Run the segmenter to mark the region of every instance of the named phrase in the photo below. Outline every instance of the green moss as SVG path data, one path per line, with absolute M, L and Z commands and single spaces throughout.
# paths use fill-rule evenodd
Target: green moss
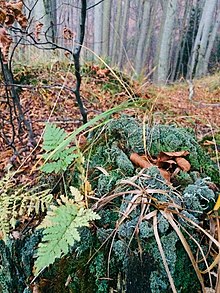
M 123 116 L 119 119 L 112 120 L 103 131 L 103 135 L 92 144 L 92 149 L 84 153 L 85 159 L 89 158 L 85 164 L 88 168 L 88 179 L 92 186 L 96 200 L 89 199 L 89 204 L 93 205 L 112 194 L 121 194 L 97 211 L 102 218 L 92 224 L 90 228 L 81 229 L 81 241 L 72 246 L 68 255 L 51 266 L 43 272 L 42 278 L 50 281 L 41 292 L 54 293 L 79 293 L 109 293 L 109 291 L 148 293 L 161 293 L 170 292 L 170 285 L 154 235 L 153 218 L 143 220 L 142 213 L 156 212 L 159 235 L 171 274 L 178 292 L 198 292 L 200 288 L 199 282 L 186 252 L 172 227 L 160 212 L 160 207 L 171 202 L 181 207 L 181 213 L 199 224 L 201 215 L 212 207 L 217 196 L 209 187 L 209 182 L 205 175 L 217 180 L 218 171 L 215 165 L 198 144 L 193 134 L 188 130 L 174 126 L 158 125 L 151 128 L 146 127 L 146 132 L 143 136 L 144 126 L 132 117 Z M 177 177 L 177 181 L 181 186 L 182 195 L 178 196 L 175 188 L 167 183 L 160 173 L 157 167 L 152 167 L 143 171 L 143 176 L 139 174 L 140 169 L 136 169 L 129 159 L 131 152 L 144 153 L 144 141 L 145 137 L 148 150 L 152 156 L 156 155 L 161 151 L 175 151 L 186 150 L 190 152 L 188 158 L 192 166 L 190 173 L 180 172 Z M 22 273 L 22 286 L 31 273 L 32 265 L 28 260 L 33 258 L 32 254 L 40 239 L 28 236 L 21 246 L 17 241 L 16 248 L 22 254 L 12 260 L 16 267 L 21 261 L 26 267 L 21 269 Z M 5 286 L 1 280 L 1 276 L 11 282 L 12 277 L 9 273 L 14 249 L 8 248 L 6 270 L 0 277 L 0 286 Z M 173 217 L 199 241 L 201 235 L 180 216 L 176 212 Z M 78 184 L 79 174 L 76 168 L 73 173 L 68 175 L 73 185 Z M 185 236 L 194 254 L 198 251 L 190 239 Z M 145 204 L 141 201 L 145 197 L 150 203 L 148 210 L 144 210 Z M 65 286 L 68 277 L 72 280 Z M 6 250 L 2 247 L 3 258 Z M 142 190 L 142 195 L 137 198 Z M 121 179 L 126 179 L 121 183 Z
M 186 255 L 183 247 L 182 244 L 178 243 L 176 247 L 176 263 L 174 277 L 176 287 L 182 289 L 178 292 L 185 293 L 192 293 L 199 292 L 200 286 L 199 282 L 198 281 L 197 276 L 194 270 L 190 260 L 187 255 Z M 185 255 L 185 257 L 182 256 Z

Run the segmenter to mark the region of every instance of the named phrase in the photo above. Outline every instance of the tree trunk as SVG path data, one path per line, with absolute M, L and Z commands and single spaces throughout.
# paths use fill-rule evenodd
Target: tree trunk
M 113 65 L 117 64 L 118 56 L 118 46 L 120 39 L 120 30 L 121 20 L 122 2 L 118 0 L 117 5 L 116 18 L 114 24 L 114 35 L 113 40 L 112 55 L 111 53 L 112 59 L 112 65 L 115 66 Z
M 142 4 L 143 0 L 136 0 L 136 5 L 137 9 L 136 14 L 136 19 L 135 34 L 133 42 L 133 58 L 136 54 L 138 41 L 139 39 L 140 30 L 141 26 L 142 15 L 143 13 Z
M 31 1 L 30 0 L 30 5 L 29 7 L 33 9 L 32 11 L 32 15 L 35 23 L 41 23 L 43 24 L 40 35 L 39 40 L 41 43 L 48 42 L 46 41 L 54 42 L 56 33 L 56 10 L 57 9 L 53 10 L 56 5 L 56 1 L 54 0 L 37 0 L 36 5 Z
M 174 44 L 175 50 L 175 55 L 174 60 L 172 66 L 171 81 L 174 81 L 177 76 L 177 78 L 182 75 L 181 74 L 180 72 L 177 72 L 177 68 L 179 67 L 179 61 L 183 62 L 182 61 L 181 55 L 182 49 L 186 48 L 185 47 L 186 37 L 186 28 L 190 27 L 189 26 L 190 19 L 191 15 L 192 3 L 188 3 L 191 1 L 187 0 L 185 5 L 184 6 L 185 8 L 183 18 L 180 24 L 179 25 L 179 33 L 178 40 L 177 44 Z M 175 41 L 174 41 L 175 43 L 177 42 Z
M 158 4 L 158 0 L 154 0 L 152 4 L 152 5 L 150 13 L 149 26 L 147 35 L 144 48 L 144 58 L 142 62 L 147 67 L 145 71 L 146 71 L 148 75 L 150 75 L 152 74 L 153 62 L 153 54 L 150 54 L 151 45 L 154 37 L 153 29 L 154 29 L 157 13 Z
M 202 75 L 206 75 L 208 71 L 208 67 L 211 54 L 216 37 L 218 30 L 218 29 L 220 25 L 220 10 L 218 10 L 217 17 L 217 18 L 214 25 L 212 32 L 211 31 L 210 36 L 206 52 L 204 59 L 203 65 L 203 69 L 202 67 L 201 70 Z
M 129 0 L 125 0 L 124 3 L 123 12 L 123 16 L 121 30 L 120 46 L 119 50 L 118 65 L 121 70 L 123 67 L 123 52 L 127 53 L 126 52 L 126 43 L 128 27 L 129 13 L 130 2 Z
M 190 65 L 190 70 L 189 75 L 191 80 L 194 74 L 196 76 L 194 77 L 199 77 L 203 75 L 203 67 L 205 60 L 204 56 L 205 57 L 209 40 L 211 29 L 213 22 L 213 17 L 216 6 L 217 0 L 206 0 L 201 19 L 199 25 L 199 27 L 195 41 L 192 53 L 192 57 Z
M 102 29 L 103 11 L 103 4 L 102 2 L 100 3 L 94 7 L 94 52 L 99 56 L 101 56 L 102 50 Z M 101 1 L 99 0 L 95 0 L 94 4 L 96 4 Z
M 156 65 L 157 67 L 154 78 L 155 82 L 160 83 L 164 83 L 167 81 L 168 77 L 169 68 L 170 50 L 171 42 L 173 31 L 175 18 L 177 11 L 176 12 L 177 4 L 177 0 L 168 0 L 167 6 L 166 7 L 165 18 L 163 23 L 161 27 L 162 32 L 161 37 L 159 48 L 158 61 Z
M 137 74 L 139 75 L 141 72 L 143 68 L 144 52 L 145 44 L 149 29 L 150 18 L 151 4 L 152 6 L 151 0 L 143 0 L 142 5 L 143 12 L 141 24 L 139 37 L 138 41 L 136 54 L 135 59 L 135 69 Z
M 103 4 L 103 38 L 102 49 L 102 53 L 103 57 L 108 57 L 109 55 L 109 50 L 110 36 L 110 32 L 111 14 L 111 1 L 113 0 L 105 0 Z

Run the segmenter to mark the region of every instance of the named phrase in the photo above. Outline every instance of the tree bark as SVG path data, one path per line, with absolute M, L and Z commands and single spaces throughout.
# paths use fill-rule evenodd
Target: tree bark
M 105 0 L 103 4 L 103 30 L 102 35 L 103 33 L 102 53 L 103 57 L 105 57 L 105 58 L 109 56 L 109 52 L 110 36 L 110 32 L 111 14 L 111 1 L 113 0 Z
M 161 37 L 159 48 L 158 61 L 156 64 L 157 67 L 154 78 L 154 81 L 158 83 L 164 83 L 167 81 L 168 77 L 169 68 L 170 52 L 171 41 L 173 32 L 174 24 L 176 13 L 177 4 L 177 0 L 168 0 L 166 8 L 165 17 L 164 22 L 161 27 L 162 32 Z
M 137 47 L 135 59 L 135 69 L 137 74 L 139 75 L 141 72 L 143 68 L 144 53 L 145 53 L 144 49 L 146 49 L 145 46 L 145 44 L 149 29 L 150 18 L 151 4 L 152 6 L 151 0 L 143 0 L 142 5 L 142 9 L 143 11 L 141 24 L 139 37 Z
M 99 56 L 101 56 L 102 50 L 102 27 L 103 13 L 102 6 L 103 8 L 103 4 L 102 2 L 100 3 L 94 7 L 94 52 Z M 95 0 L 94 4 L 96 4 L 101 1 L 99 0 Z
M 203 66 L 205 61 L 204 58 L 206 53 L 209 40 L 210 36 L 211 28 L 213 24 L 213 17 L 216 6 L 217 0 L 206 0 L 201 19 L 199 24 L 199 28 L 196 37 L 192 53 L 192 56 L 191 61 L 189 65 L 190 69 L 189 74 L 189 76 L 191 80 L 193 76 L 198 77 L 199 77 L 203 75 Z
M 36 2 L 30 1 L 30 6 L 29 4 L 30 9 L 32 9 L 31 17 L 33 17 L 34 22 L 37 23 L 41 23 L 43 24 L 40 35 L 40 42 L 44 43 L 48 41 L 53 42 L 55 41 L 56 31 L 56 9 L 54 10 L 56 6 L 56 0 L 39 0 Z
M 125 0 L 124 2 L 123 13 L 123 17 L 122 21 L 121 32 L 120 45 L 119 50 L 118 65 L 121 70 L 123 67 L 123 52 L 127 53 L 126 52 L 126 46 L 127 36 L 128 26 L 129 14 L 130 0 Z
M 120 30 L 121 20 L 122 2 L 118 0 L 117 5 L 116 18 L 114 24 L 114 32 L 113 43 L 111 57 L 112 55 L 112 65 L 116 65 L 118 60 L 118 46 L 120 39 Z
M 204 59 L 203 66 L 203 68 L 201 68 L 201 73 L 202 75 L 206 75 L 208 71 L 208 67 L 210 58 L 214 44 L 218 30 L 218 29 L 220 25 L 220 8 L 217 13 L 217 18 L 216 18 L 214 26 L 212 32 L 211 31 L 210 36 L 206 52 Z

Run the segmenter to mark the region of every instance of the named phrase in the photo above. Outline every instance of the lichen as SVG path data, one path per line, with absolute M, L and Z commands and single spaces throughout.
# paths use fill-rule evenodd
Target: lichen
M 191 211 L 192 215 L 197 216 L 208 209 L 213 205 L 215 201 L 215 196 L 216 198 L 214 191 L 208 187 L 208 184 L 209 180 L 205 179 L 205 178 L 203 179 L 199 179 L 193 184 L 188 185 L 183 192 L 183 201 L 186 208 L 187 209 Z

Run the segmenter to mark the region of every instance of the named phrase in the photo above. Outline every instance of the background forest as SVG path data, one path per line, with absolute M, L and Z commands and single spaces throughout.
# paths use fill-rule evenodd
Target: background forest
M 0 65 L 1 69 L 0 86 L 0 293 L 178 293 L 220 293 L 220 118 L 219 114 L 220 100 L 220 0 L 35 0 L 11 1 L 0 0 Z
M 132 75 L 137 77 L 141 74 L 157 82 L 163 83 L 183 78 L 201 77 L 214 70 L 219 66 L 220 44 L 219 34 L 220 12 L 219 8 L 220 4 L 219 0 L 160 0 L 108 0 L 100 1 L 87 0 L 87 15 L 84 48 L 82 54 L 83 60 L 95 60 L 95 54 L 103 58 L 110 66 L 116 66 Z M 30 31 L 38 30 L 38 43 L 44 43 L 46 39 L 71 50 L 78 38 L 78 27 L 80 0 L 71 1 L 53 0 L 39 1 L 25 1 L 26 11 L 29 15 L 30 23 Z M 30 45 L 33 41 L 29 36 L 21 35 L 18 30 L 14 32 L 21 50 L 21 58 L 25 57 L 21 45 L 26 43 Z M 23 50 L 28 51 L 27 46 L 24 46 Z M 32 56 L 31 51 L 28 56 Z

